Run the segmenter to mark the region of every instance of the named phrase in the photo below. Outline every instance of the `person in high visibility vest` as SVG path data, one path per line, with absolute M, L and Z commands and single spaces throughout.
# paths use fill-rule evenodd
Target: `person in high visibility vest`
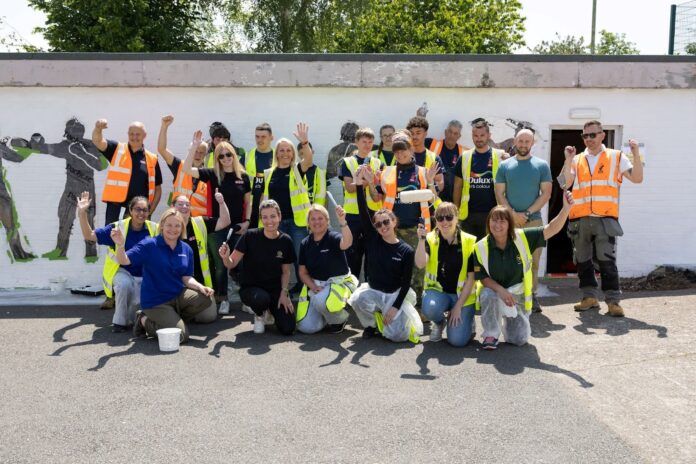
M 379 131 L 380 137 L 380 143 L 377 148 L 370 153 L 369 155 L 379 159 L 384 166 L 394 165 L 395 161 L 392 149 L 392 137 L 395 132 L 395 126 L 388 124 L 381 126 Z
M 88 211 L 92 204 L 92 199 L 89 192 L 82 192 L 81 196 L 77 198 L 77 215 L 79 220 L 81 232 L 85 240 L 109 247 L 103 268 L 102 279 L 105 295 L 115 301 L 112 322 L 112 332 L 117 333 L 125 332 L 135 322 L 135 315 L 140 303 L 140 290 L 142 279 L 142 266 L 136 265 L 121 266 L 117 260 L 114 243 L 111 237 L 111 231 L 115 228 L 121 229 L 125 239 L 125 248 L 128 250 L 147 237 L 157 236 L 157 224 L 147 220 L 149 209 L 146 197 L 134 197 L 128 206 L 129 217 L 124 219 L 93 230 L 88 217 Z
M 141 265 L 143 270 L 143 279 L 141 289 L 141 310 L 137 310 L 133 330 L 134 336 L 138 337 L 146 334 L 151 337 L 156 337 L 157 329 L 177 327 L 181 329 L 180 342 L 187 342 L 189 335 L 187 324 L 206 310 L 214 315 L 210 308 L 215 306 L 213 298 L 214 290 L 198 282 L 193 276 L 193 253 L 191 247 L 181 240 L 186 232 L 183 217 L 173 207 L 163 212 L 159 222 L 159 235 L 144 239 L 127 251 L 124 249 L 125 239 L 121 230 L 117 227 L 111 231 L 111 237 L 116 245 L 116 254 L 118 262 L 122 265 Z
M 184 173 L 182 160 L 175 156 L 167 147 L 167 134 L 169 126 L 173 123 L 175 117 L 168 115 L 163 117 L 158 138 L 158 153 L 165 161 L 171 172 L 174 177 L 172 190 L 168 204 L 172 205 L 177 196 L 184 195 L 190 199 L 190 215 L 195 217 L 200 216 L 212 216 L 212 207 L 208 203 L 208 182 L 202 182 L 198 179 Z M 200 144 L 193 157 L 192 166 L 198 168 L 204 167 L 205 158 L 208 153 L 208 144 L 204 142 Z
M 218 145 L 223 142 L 227 142 L 232 145 L 240 160 L 244 160 L 245 153 L 244 149 L 233 144 L 230 132 L 222 122 L 212 122 L 209 128 L 210 141 L 207 145 L 209 146 L 209 152 L 205 160 L 205 167 L 214 168 L 216 161 L 214 152 Z
M 475 304 L 476 296 L 474 291 L 474 253 L 475 237 L 460 230 L 457 223 L 458 211 L 454 203 L 442 202 L 435 211 L 436 227 L 429 234 L 421 223 L 418 227 L 418 243 L 415 253 L 415 263 L 417 267 L 425 270 L 422 312 L 431 322 L 430 341 L 441 341 L 446 326 L 447 330 L 447 341 L 454 346 L 465 346 L 472 338 L 475 331 Z
M 357 287 L 358 279 L 350 273 L 344 250 L 350 247 L 353 239 L 345 218 L 346 213 L 341 206 L 336 206 L 336 214 L 340 221 L 341 233 L 335 232 L 329 229 L 329 213 L 323 205 L 313 204 L 308 212 L 308 223 L 310 234 L 302 242 L 299 254 L 299 276 L 304 285 L 300 294 L 296 313 L 297 329 L 301 332 L 310 334 L 318 332 L 326 326 L 329 333 L 342 333 L 349 316 L 345 308 L 348 298 Z
M 488 122 L 478 117 L 472 125 L 472 138 L 475 148 L 463 152 L 456 165 L 453 189 L 453 202 L 459 209 L 460 227 L 466 232 L 476 236 L 479 240 L 486 235 L 487 219 L 489 211 L 497 204 L 494 189 L 494 183 L 500 162 L 508 158 L 508 154 L 491 146 L 490 128 Z
M 370 181 L 365 175 L 372 175 L 369 166 L 364 165 L 357 169 L 354 179 L 360 215 L 366 235 L 365 239 L 367 252 L 370 257 L 366 262 L 366 273 L 367 281 L 358 287 L 348 300 L 364 329 L 362 338 L 369 338 L 378 335 L 395 342 L 410 341 L 417 344 L 423 332 L 423 325 L 415 308 L 416 295 L 411 286 L 414 263 L 414 249 L 398 237 L 395 231 L 399 221 L 393 211 L 383 208 L 373 214 L 368 207 L 365 190 L 361 187 Z
M 302 172 L 307 173 L 313 165 L 313 152 L 308 139 L 308 125 L 304 123 L 298 123 L 294 136 L 299 140 L 302 154 L 298 159 L 298 153 L 293 143 L 287 138 L 280 139 L 276 145 L 273 166 L 265 171 L 263 200 L 270 199 L 275 200 L 280 207 L 283 219 L 279 226 L 281 231 L 292 237 L 296 257 L 299 253 L 299 248 L 302 241 L 307 234 L 307 213 L 311 204 L 306 184 L 302 176 Z M 291 293 L 297 293 L 301 290 L 302 284 L 299 278 L 297 264 L 295 264 L 295 272 L 296 284 L 291 288 Z
M 292 335 L 296 326 L 295 310 L 288 291 L 292 265 L 297 261 L 291 237 L 279 230 L 282 219 L 281 208 L 275 200 L 262 200 L 259 215 L 263 227 L 250 229 L 238 240 L 233 251 L 225 242 L 218 251 L 227 269 L 235 269 L 243 259 L 244 270 L 241 274 L 239 295 L 243 304 L 249 306 L 255 313 L 253 331 L 258 334 L 264 333 L 266 325 L 275 325 L 281 334 Z
M 220 192 L 216 191 L 213 199 L 219 204 L 220 217 L 213 217 L 191 216 L 191 203 L 186 195 L 180 195 L 174 199 L 172 205 L 182 216 L 186 225 L 186 233 L 182 240 L 190 246 L 193 252 L 194 262 L 194 278 L 208 287 L 213 287 L 211 268 L 208 252 L 208 238 L 210 233 L 222 230 L 229 230 L 230 220 L 229 212 L 223 196 Z M 207 310 L 195 317 L 196 322 L 211 322 L 215 320 L 218 312 L 217 306 L 213 304 L 212 314 Z M 220 305 L 219 314 L 229 314 L 229 303 Z
M 624 317 L 624 311 L 620 304 L 621 293 L 616 258 L 616 237 L 624 235 L 619 220 L 619 200 L 620 188 L 623 177 L 636 184 L 643 182 L 643 165 L 638 142 L 632 139 L 628 140 L 632 159 L 618 150 L 609 149 L 603 144 L 605 133 L 600 122 L 595 120 L 585 123 L 582 136 L 586 149 L 580 155 L 572 145 L 565 148 L 565 162 L 558 181 L 562 188 L 571 188 L 575 204 L 571 210 L 568 234 L 572 242 L 582 300 L 574 306 L 576 312 L 599 308 L 599 291 L 595 273 L 595 263 L 599 267 L 602 287 L 610 316 Z
M 265 170 L 271 168 L 274 157 L 274 150 L 271 144 L 274 139 L 271 126 L 267 123 L 261 123 L 255 127 L 255 147 L 248 151 L 244 159 L 240 158 L 252 183 L 251 189 L 252 199 L 250 222 L 255 228 L 259 220 L 258 215 L 259 207 L 265 186 L 264 177 Z
M 326 171 L 315 164 L 312 164 L 306 173 L 300 169 L 300 174 L 304 182 L 307 192 L 309 198 L 310 204 L 318 204 L 322 206 L 326 206 L 326 198 L 327 186 Z M 301 158 L 304 152 L 300 143 L 298 143 L 296 147 Z M 311 142 L 309 145 L 311 150 L 314 151 Z
M 442 160 L 444 173 L 444 189 L 438 194 L 443 201 L 453 202 L 453 190 L 456 164 L 464 151 L 469 149 L 458 142 L 461 137 L 463 125 L 459 120 L 452 120 L 448 124 L 445 130 L 443 139 L 437 139 L 425 138 L 425 146 Z
M 357 204 L 356 187 L 353 182 L 358 166 L 368 165 L 375 174 L 374 181 L 364 188 L 368 189 L 367 196 L 368 206 L 372 212 L 379 210 L 382 206 L 380 193 L 376 189 L 380 172 L 384 166 L 379 159 L 370 155 L 374 140 L 374 133 L 371 128 L 364 127 L 358 129 L 355 134 L 355 143 L 358 149 L 342 160 L 338 177 L 342 181 L 344 190 L 344 199 L 343 206 L 347 214 L 346 220 L 353 237 L 353 243 L 346 253 L 351 273 L 356 276 L 361 276 L 365 254 L 365 232 L 359 216 Z
M 230 215 L 230 223 L 235 226 L 236 232 L 230 235 L 228 226 L 208 235 L 208 255 L 211 260 L 211 271 L 214 275 L 213 282 L 216 293 L 216 298 L 220 305 L 219 311 L 223 314 L 229 313 L 228 290 L 228 273 L 219 256 L 218 249 L 227 239 L 236 240 L 249 228 L 249 222 L 251 199 L 249 178 L 240 162 L 234 148 L 229 142 L 223 141 L 218 144 L 214 153 L 216 161 L 214 168 L 199 168 L 193 167 L 193 159 L 198 148 L 203 143 L 201 130 L 194 133 L 188 155 L 183 166 L 183 172 L 208 184 L 211 191 L 221 193 Z M 220 208 L 217 201 L 211 201 L 212 217 L 221 217 Z
M 434 165 L 438 165 L 437 174 L 434 180 L 434 184 L 436 188 L 436 193 L 443 192 L 445 187 L 444 178 L 444 166 L 442 161 L 439 156 L 434 153 L 425 146 L 425 142 L 429 128 L 429 123 L 425 117 L 419 116 L 415 116 L 409 120 L 406 129 L 410 132 L 414 157 L 416 165 L 429 169 Z
M 122 143 L 105 139 L 102 131 L 108 127 L 107 119 L 99 119 L 95 124 L 92 134 L 92 141 L 97 148 L 110 163 L 108 168 L 101 200 L 106 203 L 106 211 L 105 224 L 110 224 L 120 219 L 121 213 L 121 208 L 127 208 L 128 203 L 136 196 L 147 197 L 150 209 L 149 216 L 153 213 L 157 207 L 161 196 L 162 175 L 157 160 L 157 156 L 145 149 L 143 144 L 147 134 L 144 125 L 140 122 L 132 122 L 128 128 L 128 143 Z
M 562 230 L 573 204 L 572 194 L 566 193 L 563 197 L 563 207 L 559 214 L 545 226 L 521 229 L 515 228 L 515 222 L 512 210 L 503 206 L 496 206 L 490 211 L 487 223 L 487 235 L 475 244 L 475 278 L 481 281 L 483 288 L 480 294 L 482 334 L 482 346 L 484 350 L 495 350 L 502 331 L 506 342 L 520 346 L 526 344 L 531 332 L 529 318 L 532 308 L 532 253 L 537 248 L 545 246 L 547 240 Z

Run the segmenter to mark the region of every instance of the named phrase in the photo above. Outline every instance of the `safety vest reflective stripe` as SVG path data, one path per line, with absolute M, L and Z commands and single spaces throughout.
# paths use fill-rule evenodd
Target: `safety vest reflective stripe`
M 437 279 L 437 274 L 439 267 L 439 251 L 440 233 L 436 230 L 429 233 L 426 238 L 430 251 L 426 265 L 426 270 L 424 278 L 424 290 L 434 290 L 442 292 L 442 286 Z M 461 294 L 466 281 L 469 270 L 467 268 L 469 258 L 474 251 L 476 241 L 476 237 L 461 231 L 459 238 L 461 244 L 462 256 L 462 266 L 458 275 L 457 294 Z M 474 304 L 476 300 L 476 294 L 472 290 L 465 301 L 466 305 Z
M 208 216 L 207 183 L 199 181 L 195 191 L 193 191 L 193 179 L 191 175 L 186 175 L 183 171 L 183 163 L 180 163 L 174 183 L 171 198 L 172 203 L 179 195 L 184 195 L 190 199 L 190 208 L 191 216 Z
M 617 150 L 605 149 L 598 157 L 597 162 L 592 173 L 586 158 L 587 151 L 576 156 L 573 161 L 573 167 L 577 176 L 572 189 L 574 203 L 570 212 L 570 218 L 575 219 L 587 216 L 613 217 L 618 218 L 621 177 L 620 168 L 621 152 Z
M 308 192 L 304 182 L 300 175 L 299 171 L 295 163 L 290 171 L 289 182 L 290 200 L 293 213 L 293 218 L 296 226 L 301 227 L 306 227 L 307 223 L 307 215 L 310 204 Z M 269 200 L 269 188 L 270 180 L 276 167 L 272 167 L 264 171 L 264 191 L 262 200 Z M 259 227 L 263 226 L 259 217 Z
M 196 239 L 199 255 L 199 260 L 205 286 L 212 287 L 212 280 L 207 252 L 207 231 L 203 217 L 191 217 L 191 221 Z
M 115 180 L 107 179 L 106 181 L 106 185 L 112 185 L 122 187 L 128 187 L 129 183 L 130 182 Z
M 465 220 L 468 216 L 468 203 L 470 199 L 470 183 L 471 167 L 473 158 L 474 148 L 461 153 L 462 179 L 462 188 L 461 199 L 459 209 L 459 220 Z M 492 148 L 492 177 L 494 182 L 496 177 L 499 165 L 501 161 L 502 151 Z
M 433 139 L 429 148 L 429 150 L 438 155 L 441 153 L 441 150 L 444 144 L 444 140 Z
M 118 262 L 116 253 L 114 249 L 109 247 L 107 251 L 102 273 L 102 282 L 105 294 L 108 298 L 113 298 L 113 279 L 117 272 L 120 266 Z M 127 218 L 114 223 L 112 224 L 123 232 L 124 240 L 126 239 L 129 229 L 131 218 Z M 158 234 L 158 225 L 150 221 L 144 221 L 150 236 L 153 237 Z
M 359 214 L 357 199 L 357 194 L 354 192 L 349 192 L 346 190 L 344 184 L 344 209 L 347 214 Z M 364 187 L 366 193 L 366 197 L 368 208 L 373 211 L 377 211 L 383 207 L 382 201 L 374 201 L 369 192 L 369 187 Z M 344 161 L 353 178 L 355 173 L 359 166 L 357 159 L 353 156 L 344 158 Z M 381 164 L 377 158 L 368 155 L 368 162 L 370 166 L 375 173 L 379 173 Z
M 326 172 L 317 166 L 313 180 L 313 198 L 309 198 L 312 202 L 324 206 L 326 205 Z M 309 180 L 305 178 L 305 183 Z
M 393 210 L 394 205 L 397 194 L 397 185 L 396 166 L 390 166 L 385 169 L 383 175 L 385 190 L 386 190 L 383 203 L 383 207 L 390 210 Z M 424 219 L 426 231 L 430 231 L 431 227 L 430 212 L 430 206 L 428 202 L 420 202 L 421 217 Z M 420 189 L 427 189 L 426 168 L 420 166 L 416 166 L 420 185 Z
M 350 296 L 357 287 L 357 280 L 351 274 L 344 277 L 331 278 L 327 283 L 330 287 L 329 294 L 325 302 L 327 310 L 332 313 L 342 311 L 345 307 Z M 298 304 L 296 314 L 296 321 L 299 322 L 305 317 L 309 307 L 310 298 L 308 293 L 309 291 L 307 286 L 304 284 L 298 299 Z

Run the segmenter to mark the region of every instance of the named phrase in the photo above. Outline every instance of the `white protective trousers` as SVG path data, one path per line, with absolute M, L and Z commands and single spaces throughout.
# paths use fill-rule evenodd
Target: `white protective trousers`
M 363 327 L 376 327 L 374 313 L 379 312 L 384 316 L 392 306 L 398 296 L 399 290 L 392 293 L 386 293 L 370 288 L 369 283 L 362 283 L 347 301 L 355 311 Z M 414 290 L 410 289 L 396 315 L 389 325 L 384 325 L 383 336 L 388 339 L 395 342 L 408 341 L 413 327 L 416 336 L 421 336 L 423 332 L 423 324 L 415 308 L 416 296 Z
M 531 334 L 531 328 L 529 320 L 529 314 L 524 308 L 524 297 L 522 285 L 519 284 L 506 289 L 515 296 L 517 303 L 515 307 L 516 313 L 516 317 L 510 317 L 506 315 L 506 305 L 499 297 L 496 292 L 488 288 L 483 288 L 480 295 L 481 311 L 481 322 L 483 329 L 483 338 L 490 337 L 499 339 L 502 331 L 506 342 L 519 346 L 526 344 Z
M 315 285 L 323 288 L 316 295 L 311 291 L 308 292 L 309 302 L 309 306 L 305 317 L 297 323 L 297 328 L 301 333 L 312 334 L 321 331 L 327 324 L 331 325 L 342 324 L 348 319 L 349 315 L 345 308 L 338 312 L 329 312 L 326 306 L 326 301 L 330 293 L 330 285 L 332 281 L 337 281 L 341 282 L 345 280 L 347 276 L 339 276 L 326 281 L 314 280 Z M 355 277 L 351 275 L 353 282 L 357 286 L 358 281 Z

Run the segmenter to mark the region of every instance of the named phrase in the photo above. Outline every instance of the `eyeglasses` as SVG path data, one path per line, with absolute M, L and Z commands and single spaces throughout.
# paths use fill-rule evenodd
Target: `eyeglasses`
M 374 227 L 377 229 L 390 225 L 391 221 L 391 219 L 386 219 L 382 221 L 377 221 L 374 223 Z
M 603 133 L 601 132 L 593 132 L 591 133 L 582 133 L 581 136 L 584 140 L 590 139 L 594 139 L 599 135 Z
M 226 152 L 228 153 L 221 153 L 218 155 L 218 159 L 221 160 L 225 158 L 225 157 L 230 158 L 234 156 L 232 153 Z
M 454 215 L 448 214 L 449 215 L 436 216 L 436 218 L 435 218 L 437 222 L 441 222 L 445 221 L 449 222 L 453 220 L 454 219 Z
M 138 207 L 134 207 L 133 209 L 132 207 L 132 212 L 139 213 L 147 213 L 150 211 L 146 208 Z

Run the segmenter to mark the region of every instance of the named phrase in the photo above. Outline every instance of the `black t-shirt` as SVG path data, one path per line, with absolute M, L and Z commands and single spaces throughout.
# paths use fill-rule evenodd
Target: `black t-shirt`
M 252 199 L 252 205 L 251 224 L 255 226 L 258 222 L 258 211 L 265 185 L 264 182 L 264 171 L 272 166 L 273 155 L 273 151 L 263 152 L 255 150 L 256 172 L 255 177 L 251 181 L 253 184 L 251 189 Z M 245 165 L 245 159 L 240 158 L 243 165 Z
M 290 190 L 289 183 L 290 181 L 291 167 L 283 168 L 276 167 L 273 172 L 268 186 L 269 199 L 275 200 L 280 206 L 282 218 L 285 219 L 293 218 L 293 214 L 290 197 Z M 301 175 L 303 174 L 301 167 L 298 164 L 298 169 Z
M 474 150 L 471 161 L 470 186 L 469 193 L 470 197 L 468 205 L 469 212 L 488 213 L 497 203 L 495 196 L 492 163 L 492 158 L 493 154 L 490 148 L 486 153 L 480 153 Z M 455 169 L 455 175 L 462 179 L 462 163 L 460 158 L 457 163 Z
M 421 217 L 420 203 L 401 203 L 400 199 L 398 196 L 394 205 L 393 211 L 399 220 L 399 228 L 410 228 L 418 225 L 418 221 Z M 400 193 L 404 191 L 419 190 L 421 186 L 418 178 L 416 165 L 412 163 L 409 165 L 397 165 L 397 192 Z
M 243 271 L 240 276 L 240 284 L 241 288 L 259 287 L 269 291 L 277 291 L 281 289 L 282 264 L 293 264 L 296 258 L 292 241 L 289 235 L 282 233 L 275 239 L 270 239 L 265 236 L 262 229 L 249 229 L 237 242 L 235 249 L 244 254 L 243 261 Z
M 250 191 L 250 186 L 249 179 L 246 173 L 242 173 L 242 179 L 238 178 L 234 172 L 229 173 L 225 173 L 221 183 L 218 183 L 218 179 L 212 168 L 198 168 L 200 182 L 201 181 L 210 183 L 212 203 L 212 217 L 219 217 L 219 204 L 214 199 L 215 190 L 218 189 L 223 196 L 230 213 L 231 224 L 237 224 L 245 221 L 244 210 L 244 195 Z
M 169 166 L 168 164 L 169 169 L 173 176 L 175 181 L 178 173 L 179 167 L 182 163 L 182 162 L 179 158 L 175 157 L 173 157 L 173 161 Z M 193 191 L 195 192 L 200 181 L 200 179 L 194 178 L 192 178 Z M 174 199 L 171 200 L 174 201 Z
M 425 167 L 426 155 L 426 151 L 425 151 L 418 153 L 414 153 L 416 164 L 420 166 Z M 435 161 L 436 159 L 436 162 L 439 166 L 438 170 L 438 174 L 443 174 L 444 172 L 443 163 L 440 157 L 436 155 Z
M 444 293 L 457 294 L 457 287 L 459 275 L 462 267 L 462 244 L 458 239 L 456 243 L 451 244 L 441 237 L 440 238 L 438 249 L 438 262 L 437 281 L 441 284 Z M 467 273 L 474 272 L 475 261 L 473 251 L 467 261 Z M 430 255 L 430 246 L 426 240 L 425 246 L 426 252 Z
M 133 166 L 126 199 L 123 203 L 127 203 L 133 198 L 137 196 L 142 196 L 148 199 L 149 187 L 149 177 L 145 155 L 144 148 L 134 152 L 128 146 L 131 153 L 132 166 Z M 101 152 L 106 159 L 110 162 L 115 154 L 118 145 L 118 141 L 107 140 L 107 148 Z M 162 175 L 158 162 L 155 166 L 155 185 L 162 185 Z
M 384 158 L 385 165 L 389 166 L 390 164 L 391 166 L 392 162 L 394 156 L 393 151 L 383 149 L 379 151 L 378 150 L 377 156 L 379 159 L 380 155 Z
M 194 277 L 199 283 L 204 284 L 204 281 L 201 268 L 199 252 L 197 243 L 192 223 L 190 220 L 187 226 L 187 237 L 183 241 L 189 245 L 193 251 L 194 263 Z M 218 218 L 204 218 L 205 227 L 208 234 L 214 233 Z M 209 263 L 211 258 L 209 255 Z
M 340 247 L 342 235 L 334 231 L 328 231 L 319 242 L 315 241 L 311 234 L 303 239 L 300 246 L 299 257 L 299 265 L 304 265 L 313 279 L 325 281 L 332 277 L 340 276 L 348 274 L 349 270 L 345 253 Z
M 308 168 L 307 172 L 303 172 L 300 163 L 298 163 L 298 169 L 300 173 L 302 179 L 306 181 L 307 189 L 309 197 L 310 203 L 315 203 L 314 192 L 314 181 L 316 173 L 317 166 L 313 164 Z

